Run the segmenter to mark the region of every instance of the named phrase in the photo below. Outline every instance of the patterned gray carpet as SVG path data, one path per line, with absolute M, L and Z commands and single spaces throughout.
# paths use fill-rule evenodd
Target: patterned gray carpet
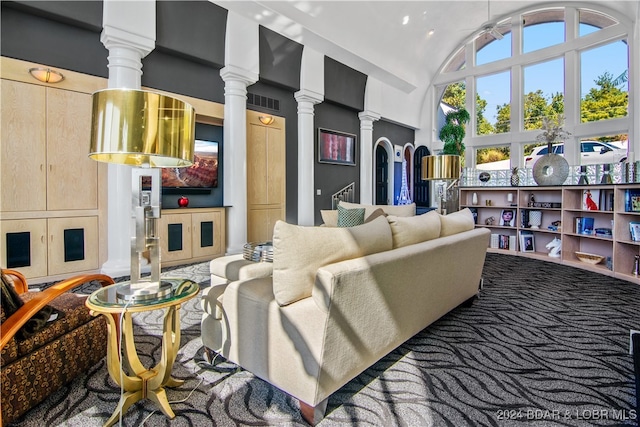
M 633 361 L 629 353 L 629 329 L 640 329 L 640 286 L 560 265 L 516 257 L 488 254 L 484 274 L 485 280 L 481 298 L 470 308 L 459 307 L 417 335 L 354 379 L 330 398 L 326 418 L 318 425 L 423 426 L 607 426 L 636 425 Z M 177 418 L 169 420 L 148 401 L 137 402 L 122 418 L 123 426 L 168 426 L 307 425 L 298 414 L 298 402 L 263 381 L 227 362 L 214 361 L 214 366 L 204 361 L 200 336 L 200 311 L 197 297 L 182 308 L 182 346 L 173 371 L 175 377 L 186 380 L 182 387 L 167 392 Z M 104 361 L 29 413 L 16 426 L 101 426 L 115 409 L 120 391 L 110 379 Z M 152 312 L 136 317 L 136 339 L 143 363 L 151 365 L 159 359 L 162 312 Z M 165 273 L 170 276 L 191 278 L 204 286 L 208 285 L 208 264 L 198 264 Z

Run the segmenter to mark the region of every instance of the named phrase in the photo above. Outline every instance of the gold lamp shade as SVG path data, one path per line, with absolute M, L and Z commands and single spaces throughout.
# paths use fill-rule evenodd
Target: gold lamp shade
M 178 99 L 152 92 L 130 89 L 106 89 L 93 94 L 93 104 L 90 151 L 89 155 L 93 160 L 142 167 L 185 167 L 193 164 L 195 125 L 195 111 L 192 106 Z
M 433 155 L 431 156 L 424 156 L 422 159 L 422 180 L 452 180 L 459 179 L 460 175 L 460 156 L 456 155 Z

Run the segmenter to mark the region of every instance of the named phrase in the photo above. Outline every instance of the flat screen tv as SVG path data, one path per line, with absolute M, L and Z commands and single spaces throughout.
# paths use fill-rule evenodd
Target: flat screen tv
M 207 191 L 218 186 L 218 142 L 199 140 L 195 140 L 194 159 L 192 166 L 183 168 L 162 168 L 162 185 L 164 193 L 183 192 L 186 190 L 193 190 L 196 192 Z

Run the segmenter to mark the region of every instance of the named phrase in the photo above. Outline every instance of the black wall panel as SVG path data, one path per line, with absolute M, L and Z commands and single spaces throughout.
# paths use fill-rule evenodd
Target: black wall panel
M 160 51 L 154 50 L 142 60 L 143 65 L 142 86 L 204 99 L 215 102 L 224 103 L 224 83 L 221 77 L 219 69 Z
M 404 146 L 407 142 L 414 144 L 415 140 L 415 131 L 414 129 L 403 126 L 384 120 L 380 120 L 373 123 L 373 145 L 379 138 L 386 137 L 393 145 L 400 145 Z
M 315 195 L 315 225 L 322 224 L 320 209 L 331 209 L 331 195 L 352 182 L 355 182 L 355 199 L 359 202 L 360 186 L 360 170 L 361 166 L 360 157 L 361 144 L 360 135 L 360 122 L 357 112 L 341 106 L 325 102 L 315 106 L 315 127 L 316 131 L 314 137 L 314 195 L 316 189 L 321 189 L 321 196 Z M 356 166 L 352 166 L 318 163 L 318 127 L 357 135 L 356 154 Z
M 162 51 L 191 60 L 212 66 L 219 69 L 224 66 L 226 24 L 227 20 L 227 10 L 207 1 L 157 1 L 156 6 L 156 49 Z
M 57 67 L 92 75 L 108 78 L 107 57 L 109 53 L 100 41 L 100 28 L 96 31 L 81 27 L 70 25 L 66 23 L 43 17 L 44 12 L 40 9 L 36 15 L 12 7 L 13 3 L 2 2 L 1 17 L 0 49 L 3 56 L 28 61 L 40 63 L 53 67 Z M 78 10 L 83 10 L 88 2 L 78 2 Z M 102 6 L 102 2 L 94 4 Z M 53 2 L 59 4 L 65 2 Z
M 325 56 L 324 67 L 325 100 L 360 111 L 364 111 L 364 99 L 367 76 L 337 61 Z
M 303 47 L 304 46 L 264 27 L 259 26 L 259 72 L 261 81 L 286 88 L 295 92 L 300 89 L 300 75 Z
M 29 14 L 40 16 L 48 19 L 58 21 L 72 26 L 76 26 L 96 32 L 102 31 L 103 13 L 103 0 L 89 1 L 58 1 L 48 0 L 46 1 L 3 1 L 8 7 L 24 11 Z

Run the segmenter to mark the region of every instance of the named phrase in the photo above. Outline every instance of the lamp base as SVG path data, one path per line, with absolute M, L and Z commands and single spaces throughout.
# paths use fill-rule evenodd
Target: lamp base
M 172 286 L 171 282 L 161 281 L 159 282 L 144 282 L 132 283 L 125 285 L 119 287 L 116 293 L 117 298 L 122 301 L 137 303 L 153 300 L 160 300 L 168 298 L 172 296 Z

